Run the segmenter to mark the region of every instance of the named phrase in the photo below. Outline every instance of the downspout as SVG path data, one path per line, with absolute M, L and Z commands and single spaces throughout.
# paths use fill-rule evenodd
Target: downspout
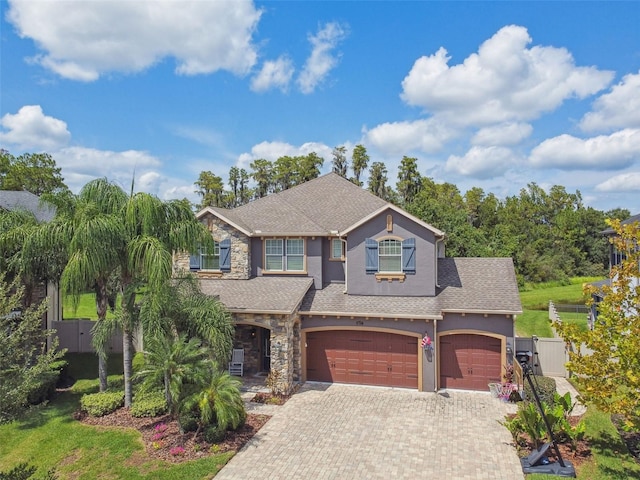
M 438 249 L 438 245 L 439 243 L 444 241 L 445 238 L 444 235 L 440 238 L 436 239 L 434 256 L 435 276 L 435 284 L 436 288 L 440 288 L 440 286 L 438 276 L 438 254 L 439 250 Z
M 346 239 L 343 238 L 343 236 L 338 234 L 338 239 L 342 242 L 344 249 L 344 267 L 345 281 L 345 285 L 343 293 L 347 294 L 348 287 L 347 276 L 348 278 L 347 259 L 347 243 Z
M 435 356 L 439 351 L 439 345 L 437 333 L 437 320 L 435 317 L 433 320 L 434 327 L 434 331 L 433 336 L 434 337 L 433 342 L 435 346 L 433 354 Z M 434 358 L 434 392 L 438 393 L 438 383 L 439 363 L 436 358 Z

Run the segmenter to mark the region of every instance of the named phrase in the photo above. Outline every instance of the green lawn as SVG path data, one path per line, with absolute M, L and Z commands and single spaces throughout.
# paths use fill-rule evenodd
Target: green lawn
M 87 354 L 68 355 L 71 360 L 69 373 L 78 380 L 72 391 L 63 393 L 44 408 L 35 409 L 23 420 L 0 426 L 0 472 L 7 471 L 24 461 L 38 467 L 37 476 L 42 477 L 51 467 L 55 467 L 60 479 L 72 478 L 77 479 L 115 478 L 122 479 L 173 479 L 178 478 L 199 479 L 210 478 L 231 458 L 230 454 L 215 455 L 199 460 L 176 464 L 155 460 L 144 459 L 142 455 L 144 450 L 140 434 L 134 430 L 99 428 L 84 425 L 72 419 L 72 414 L 78 407 L 81 394 L 97 390 L 97 363 L 95 355 Z M 122 364 L 116 356 L 109 358 L 109 373 L 122 372 Z M 110 375 L 109 382 L 118 380 L 118 376 Z
M 74 307 L 73 302 L 71 297 L 65 296 L 63 299 L 63 319 L 66 320 L 78 319 L 79 318 L 97 320 L 97 315 L 95 298 L 95 294 L 91 293 L 85 293 L 80 296 L 79 302 L 76 309 Z M 110 318 L 114 315 L 109 309 L 107 312 L 107 317 Z
M 520 296 L 523 307 L 523 313 L 516 318 L 516 335 L 525 337 L 535 335 L 542 337 L 552 337 L 553 335 L 548 317 L 548 307 L 549 301 L 559 304 L 585 305 L 586 298 L 583 293 L 583 284 L 603 279 L 599 277 L 577 277 L 572 279 L 569 285 L 546 284 L 528 285 L 520 291 Z M 561 318 L 577 323 L 586 328 L 586 314 L 560 313 Z

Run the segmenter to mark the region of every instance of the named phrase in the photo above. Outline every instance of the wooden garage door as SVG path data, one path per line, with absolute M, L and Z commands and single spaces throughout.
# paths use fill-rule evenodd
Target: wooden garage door
M 382 332 L 354 331 L 322 331 L 307 333 L 306 339 L 307 347 L 307 380 L 315 381 L 418 388 L 418 370 L 417 339 L 412 337 Z
M 488 390 L 488 383 L 501 382 L 501 339 L 481 335 L 465 334 L 440 336 L 440 388 L 447 388 L 477 390 Z

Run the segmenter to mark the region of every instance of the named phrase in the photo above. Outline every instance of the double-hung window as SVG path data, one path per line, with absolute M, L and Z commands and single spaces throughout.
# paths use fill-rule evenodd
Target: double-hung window
M 220 245 L 218 241 L 214 241 L 214 248 L 212 252 L 208 252 L 202 248 L 200 249 L 201 265 L 201 269 L 206 270 L 220 270 Z
M 378 242 L 379 268 L 379 272 L 402 272 L 402 242 L 394 239 L 386 239 Z
M 331 238 L 330 243 L 330 260 L 344 260 L 345 256 L 344 247 L 344 242 L 339 238 Z
M 403 240 L 391 238 L 385 238 L 377 240 L 368 237 L 365 241 L 365 264 L 367 274 L 401 273 L 408 274 L 415 274 L 416 270 L 416 243 L 415 238 L 408 238 Z
M 305 244 L 304 239 L 300 238 L 294 239 L 265 239 L 265 271 L 304 271 L 305 267 Z
M 198 247 L 197 251 L 192 253 L 190 256 L 190 270 L 210 270 L 226 272 L 230 271 L 231 266 L 230 255 L 231 239 L 226 239 L 219 242 L 214 240 L 214 245 L 212 250 L 208 250 L 201 246 Z

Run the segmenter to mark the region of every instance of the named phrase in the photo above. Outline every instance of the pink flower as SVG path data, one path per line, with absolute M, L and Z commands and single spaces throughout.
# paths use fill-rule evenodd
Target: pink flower
M 182 455 L 185 453 L 185 448 L 181 446 L 175 446 L 177 447 L 172 447 L 170 450 L 170 454 L 175 456 Z

